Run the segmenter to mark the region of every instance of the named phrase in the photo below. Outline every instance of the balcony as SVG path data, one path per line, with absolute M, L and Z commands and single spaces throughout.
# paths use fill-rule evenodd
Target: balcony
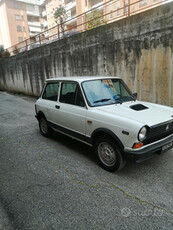
M 44 28 L 48 26 L 48 24 L 46 20 L 45 22 L 44 20 L 43 25 Z
M 47 16 L 46 10 L 45 9 L 42 13 L 42 16 L 43 18 Z
M 29 26 L 29 29 L 30 33 L 40 33 L 41 32 L 41 28 Z
M 33 37 L 37 35 L 38 33 L 33 32 L 29 32 L 30 37 Z
M 67 11 L 67 15 L 66 22 L 67 20 L 66 24 L 69 24 L 67 25 L 74 23 L 76 20 L 77 22 L 76 13 L 76 6 Z
M 75 7 L 76 7 L 76 1 L 70 1 L 69 3 L 65 5 L 65 10 L 67 11 Z
M 65 5 L 69 4 L 71 2 L 76 2 L 76 0 L 66 0 L 64 1 Z
M 40 0 L 24 0 L 20 1 L 22 0 L 16 0 L 19 2 L 23 2 L 29 4 L 36 5 L 40 5 Z M 42 1 L 43 3 L 43 0 Z
M 103 7 L 103 2 L 104 4 L 103 0 L 90 0 L 89 3 L 89 8 L 91 8 L 89 9 L 96 8 L 98 7 L 98 9 L 102 9 Z M 99 6 L 100 6 L 101 7 L 99 7 Z
M 41 23 L 39 22 L 34 22 L 28 21 L 28 26 L 40 27 L 41 25 Z
M 39 11 L 31 11 L 28 10 L 26 11 L 27 15 L 40 17 L 39 16 L 41 15 L 39 15 Z
M 77 20 L 76 15 L 75 16 L 71 16 L 66 19 L 66 23 L 64 24 L 69 25 L 74 24 Z

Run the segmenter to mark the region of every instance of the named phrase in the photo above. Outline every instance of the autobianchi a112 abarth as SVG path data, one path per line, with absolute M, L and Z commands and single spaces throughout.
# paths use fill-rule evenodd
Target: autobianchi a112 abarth
M 47 79 L 40 97 L 35 104 L 36 118 L 38 119 L 40 130 L 43 136 L 47 137 L 55 130 L 72 137 L 92 146 L 96 152 L 100 165 L 105 169 L 109 171 L 114 171 L 122 169 L 125 164 L 128 157 L 131 156 L 138 162 L 142 161 L 156 153 L 161 153 L 170 150 L 173 146 L 173 108 L 136 100 L 136 94 L 132 94 L 122 79 L 115 77 L 62 77 L 60 78 Z

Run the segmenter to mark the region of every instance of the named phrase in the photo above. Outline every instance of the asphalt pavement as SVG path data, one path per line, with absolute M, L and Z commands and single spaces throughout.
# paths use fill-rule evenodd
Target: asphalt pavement
M 99 167 L 92 149 L 85 145 L 61 134 L 56 133 L 52 138 L 45 138 L 40 134 L 37 121 L 34 116 L 34 98 L 23 96 L 9 94 L 5 92 L 0 92 L 0 230 L 59 230 L 63 229 L 68 230 L 93 230 L 150 229 L 164 229 L 166 230 L 173 229 L 173 151 L 158 155 L 142 163 L 138 164 L 130 161 L 124 169 L 120 172 L 110 173 Z

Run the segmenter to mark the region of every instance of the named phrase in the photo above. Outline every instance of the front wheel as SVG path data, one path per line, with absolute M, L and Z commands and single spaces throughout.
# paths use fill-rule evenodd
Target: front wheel
M 39 125 L 40 131 L 43 136 L 48 137 L 52 134 L 52 130 L 48 125 L 46 118 L 43 116 L 41 116 L 39 120 Z
M 96 140 L 94 147 L 96 153 L 100 164 L 102 168 L 103 168 L 110 172 L 117 171 L 121 170 L 125 165 L 126 161 L 126 159 L 124 159 L 122 154 L 119 148 L 116 144 L 114 140 L 110 137 L 104 136 L 102 136 Z

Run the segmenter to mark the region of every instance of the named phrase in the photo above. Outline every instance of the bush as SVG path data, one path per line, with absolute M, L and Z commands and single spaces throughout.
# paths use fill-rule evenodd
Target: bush
M 10 57 L 10 52 L 8 50 L 4 50 L 3 46 L 0 47 L 1 48 L 0 51 L 0 58 L 5 58 Z
M 88 14 L 86 18 L 86 23 L 88 31 L 90 29 L 91 29 L 95 28 L 99 26 L 107 24 L 106 23 L 106 21 L 103 16 L 101 11 L 100 11 L 96 9 L 95 9 L 91 11 L 92 12 Z
M 15 48 L 13 52 L 14 54 L 18 54 L 20 51 L 20 50 L 16 45 Z

